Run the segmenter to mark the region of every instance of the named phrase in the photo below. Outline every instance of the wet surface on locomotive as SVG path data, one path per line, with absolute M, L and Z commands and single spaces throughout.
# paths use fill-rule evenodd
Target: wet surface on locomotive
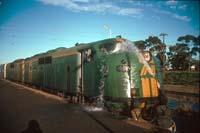
M 148 101 L 155 100 L 158 95 L 158 87 L 162 86 L 162 79 L 158 61 L 155 57 L 152 56 L 150 52 L 144 51 L 139 51 L 133 43 L 127 40 L 120 39 L 116 39 L 102 44 L 99 47 L 100 50 L 98 54 L 100 55 L 99 63 L 100 65 L 100 70 L 99 74 L 101 75 L 100 80 L 99 90 L 103 90 L 105 101 L 110 101 L 131 102 L 131 99 L 135 99 L 135 106 L 139 106 L 139 104 L 144 100 Z

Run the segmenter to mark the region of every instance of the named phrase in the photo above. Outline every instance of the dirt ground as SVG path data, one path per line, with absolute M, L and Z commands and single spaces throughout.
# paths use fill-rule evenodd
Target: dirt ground
M 149 130 L 136 126 L 131 125 L 126 123 L 121 120 L 113 118 L 110 113 L 104 111 L 100 112 L 88 112 L 84 111 L 82 106 L 75 104 L 68 103 L 63 99 L 53 95 L 44 93 L 39 91 L 32 91 L 32 89 L 27 87 L 24 88 L 23 86 L 14 84 L 9 81 L 1 80 L 0 78 L 0 102 L 1 106 L 0 111 L 0 133 L 19 133 L 23 130 L 27 128 L 28 122 L 33 119 L 38 121 L 40 127 L 44 133 L 95 133 L 115 132 L 122 133 L 133 133 L 133 132 L 137 133 L 141 133 L 150 132 Z
M 76 104 L 69 103 L 65 100 L 63 98 L 28 87 L 21 85 L 5 80 L 0 80 L 0 133 L 19 133 L 27 128 L 29 121 L 33 119 L 38 121 L 40 127 L 44 133 L 100 133 L 112 132 L 121 133 L 149 133 L 156 132 L 146 127 L 132 121 L 128 120 L 124 120 L 118 119 L 111 114 L 105 111 L 89 112 L 84 106 Z M 200 130 L 198 125 L 199 121 L 199 115 L 196 117 L 188 116 L 190 117 L 185 117 L 181 114 L 174 116 L 174 119 L 177 125 L 177 133 L 196 133 Z M 160 133 L 163 131 L 156 131 Z

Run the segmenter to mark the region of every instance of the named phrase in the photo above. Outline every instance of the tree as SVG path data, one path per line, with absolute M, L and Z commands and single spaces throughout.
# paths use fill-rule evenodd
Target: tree
M 134 43 L 137 48 L 142 51 L 146 49 L 146 44 L 145 46 L 146 42 L 142 40 L 138 40 L 140 41 L 135 41 Z
M 157 56 L 160 60 L 161 61 L 161 65 L 163 65 L 163 54 L 165 50 L 164 50 L 166 47 L 166 45 L 162 43 L 160 39 L 156 36 L 150 36 L 144 41 L 142 40 L 134 42 L 135 44 L 138 48 L 139 49 L 142 51 L 145 50 L 149 50 L 152 54 Z
M 162 43 L 160 39 L 156 36 L 149 36 L 149 38 L 144 41 L 146 41 L 146 45 L 147 49 L 148 49 L 150 50 L 152 54 L 156 55 L 161 62 L 161 64 L 163 67 L 164 70 L 165 68 L 165 64 L 163 64 L 166 60 L 165 52 L 166 46 L 164 43 Z
M 160 39 L 156 36 L 149 36 L 148 39 L 145 40 L 146 44 L 146 48 L 152 52 L 154 54 L 155 54 L 159 53 L 162 49 L 161 44 L 162 44 Z
M 172 66 L 172 69 L 175 70 L 184 70 L 188 68 L 189 64 L 188 56 L 189 54 L 188 55 L 189 50 L 188 46 L 184 44 L 177 44 L 173 46 L 170 46 L 169 48 L 169 52 L 167 53 L 168 55 L 168 60 Z
M 168 58 L 171 65 L 174 71 L 175 70 L 190 70 L 190 67 L 193 63 L 193 61 L 196 55 L 199 55 L 199 49 L 200 51 L 199 43 L 200 37 L 196 37 L 192 35 L 186 35 L 184 36 L 180 36 L 177 40 L 177 42 L 175 46 L 171 46 L 169 47 Z
M 191 56 L 195 56 L 199 53 L 200 47 L 199 48 L 200 44 L 199 41 L 200 43 L 200 36 L 196 37 L 192 35 L 184 35 L 186 36 L 182 36 L 177 39 L 177 40 L 179 43 L 188 45 L 188 46 L 190 49 L 190 54 Z

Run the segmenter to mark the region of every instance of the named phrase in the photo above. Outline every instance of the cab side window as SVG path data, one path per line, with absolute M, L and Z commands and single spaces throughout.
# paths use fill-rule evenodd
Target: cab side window
M 94 51 L 90 48 L 85 50 L 84 51 L 84 62 L 88 62 L 88 63 L 93 61 Z

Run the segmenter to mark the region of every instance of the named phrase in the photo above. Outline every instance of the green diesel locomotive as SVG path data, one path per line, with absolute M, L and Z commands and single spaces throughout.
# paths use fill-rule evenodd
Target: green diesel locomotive
M 162 77 L 159 60 L 156 57 L 152 56 L 150 52 L 146 51 L 139 51 L 134 44 L 127 40 L 120 37 L 115 38 L 107 39 L 95 42 L 84 44 L 76 44 L 76 46 L 71 48 L 59 48 L 35 55 L 29 58 L 17 60 L 11 63 L 7 64 L 6 71 L 7 79 L 12 80 L 26 84 L 30 84 L 65 97 L 70 97 L 75 102 L 83 103 L 86 102 L 90 102 L 107 106 L 112 110 L 118 110 L 122 111 L 125 109 L 136 119 L 138 119 L 142 109 L 156 105 L 159 94 L 159 90 L 162 86 Z

